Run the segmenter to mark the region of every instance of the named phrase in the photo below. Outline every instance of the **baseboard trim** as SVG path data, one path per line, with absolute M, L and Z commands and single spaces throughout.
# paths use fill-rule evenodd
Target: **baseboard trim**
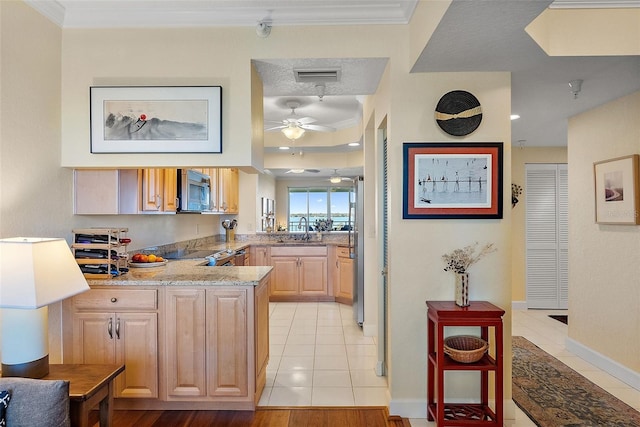
M 377 329 L 377 324 L 372 324 L 365 321 L 363 325 L 362 326 L 363 331 L 363 335 L 367 337 L 377 337 L 378 327 Z
M 426 399 L 391 399 L 389 403 L 389 414 L 398 415 L 407 418 L 427 418 L 426 406 Z
M 606 372 L 623 382 L 640 391 L 640 373 L 634 371 L 606 356 L 590 348 L 571 338 L 567 337 L 565 343 L 567 350 Z
M 526 301 L 512 301 L 512 310 L 526 310 L 528 309 Z

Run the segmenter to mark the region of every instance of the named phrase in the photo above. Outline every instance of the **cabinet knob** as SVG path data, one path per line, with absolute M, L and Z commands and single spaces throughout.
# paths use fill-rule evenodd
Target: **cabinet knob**
M 113 303 L 116 303 L 117 302 L 117 298 L 116 297 L 113 297 L 109 300 Z

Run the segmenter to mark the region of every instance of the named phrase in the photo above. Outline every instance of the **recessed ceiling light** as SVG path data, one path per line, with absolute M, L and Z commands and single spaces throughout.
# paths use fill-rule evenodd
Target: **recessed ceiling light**
M 280 146 L 279 149 L 282 150 L 288 150 L 291 148 L 287 146 Z
M 520 118 L 520 115 L 516 114 L 511 114 L 510 116 L 510 120 L 515 120 Z
M 352 146 L 352 147 L 356 146 L 360 146 L 360 143 L 358 142 L 352 142 L 348 144 L 348 146 Z

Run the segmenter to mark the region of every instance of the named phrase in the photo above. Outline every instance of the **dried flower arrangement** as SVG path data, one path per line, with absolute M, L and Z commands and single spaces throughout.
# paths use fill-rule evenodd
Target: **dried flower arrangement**
M 497 250 L 492 243 L 486 244 L 478 250 L 479 242 L 474 243 L 461 249 L 457 249 L 450 253 L 442 256 L 442 258 L 445 263 L 444 271 L 451 271 L 457 273 L 466 273 L 470 266 L 474 264 L 487 255 Z

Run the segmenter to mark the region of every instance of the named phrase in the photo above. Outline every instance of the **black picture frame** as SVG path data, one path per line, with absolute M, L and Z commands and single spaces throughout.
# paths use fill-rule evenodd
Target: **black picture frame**
M 222 153 L 222 88 L 217 86 L 94 86 L 90 88 L 90 105 L 91 153 Z

